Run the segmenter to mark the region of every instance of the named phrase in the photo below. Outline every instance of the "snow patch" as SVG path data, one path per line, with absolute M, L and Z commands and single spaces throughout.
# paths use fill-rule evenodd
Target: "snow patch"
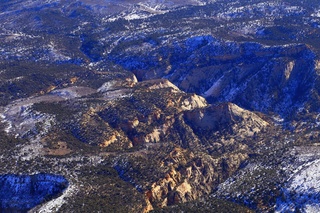
M 313 161 L 305 163 L 294 170 L 292 176 L 288 179 L 288 183 L 283 190 L 283 196 L 277 200 L 276 212 L 293 212 L 298 209 L 303 212 L 320 212 L 320 195 L 320 187 L 319 183 L 320 179 L 320 159 L 318 159 Z
M 38 209 L 37 208 L 37 212 L 41 213 L 45 213 L 58 212 L 61 207 L 66 201 L 66 199 L 64 198 L 70 197 L 73 195 L 77 193 L 77 188 L 76 186 L 69 183 L 70 184 L 68 188 L 65 190 L 61 196 L 48 202 L 43 205 Z
M 213 96 L 215 97 L 219 95 L 221 91 L 222 81 L 224 77 L 224 76 L 220 77 L 206 92 L 204 92 L 203 96 L 206 97 Z

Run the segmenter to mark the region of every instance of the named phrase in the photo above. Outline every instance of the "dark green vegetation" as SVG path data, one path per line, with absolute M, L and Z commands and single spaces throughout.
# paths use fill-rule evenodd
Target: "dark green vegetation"
M 112 212 L 128 212 L 141 211 L 145 206 L 144 196 L 140 193 L 127 182 L 120 179 L 116 170 L 105 165 L 102 165 L 94 169 L 92 166 L 82 168 L 84 169 L 79 173 L 79 181 L 85 184 L 82 189 L 80 193 L 78 193 L 76 197 L 70 198 L 67 199 L 67 203 L 61 207 L 59 211 L 64 212 L 70 212 L 77 208 L 77 212 L 103 212 L 107 211 Z
M 196 213 L 200 212 L 202 213 L 211 212 L 230 213 L 228 212 L 241 213 L 249 213 L 254 212 L 254 211 L 231 202 L 228 202 L 224 200 L 216 199 L 213 199 L 209 200 L 203 200 L 194 202 L 190 202 L 183 204 L 175 205 L 177 206 L 168 207 L 161 209 L 157 209 L 150 212 L 155 213 L 180 213 L 185 212 Z

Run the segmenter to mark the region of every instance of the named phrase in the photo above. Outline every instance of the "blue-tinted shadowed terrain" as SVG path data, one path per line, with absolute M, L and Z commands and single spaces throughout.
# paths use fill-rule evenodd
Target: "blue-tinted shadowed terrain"
M 10 174 L 6 175 L 0 175 L 0 212 L 25 212 L 36 206 L 43 202 L 48 201 L 61 193 L 68 187 L 68 181 L 64 177 L 57 175 L 47 174 L 25 175 L 19 175 Z

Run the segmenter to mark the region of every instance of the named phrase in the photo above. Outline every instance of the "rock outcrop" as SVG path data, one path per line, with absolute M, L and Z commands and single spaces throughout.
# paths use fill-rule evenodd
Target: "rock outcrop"
M 185 112 L 185 116 L 188 123 L 193 127 L 199 131 L 222 131 L 226 130 L 235 135 L 239 135 L 244 138 L 252 136 L 257 133 L 258 133 L 264 128 L 268 126 L 269 124 L 257 115 L 247 110 L 245 110 L 234 104 L 230 103 L 225 103 L 223 104 L 214 105 L 206 108 L 189 111 Z
M 147 200 L 152 206 L 152 208 L 161 208 L 195 200 L 204 196 L 208 196 L 219 183 L 223 181 L 237 170 L 242 162 L 248 159 L 248 155 L 241 153 L 226 154 L 226 155 L 219 157 L 210 156 L 203 153 L 201 156 L 195 156 L 195 153 L 189 151 L 181 148 L 174 148 L 159 164 L 158 166 L 166 170 L 161 178 L 155 182 L 149 182 L 146 187 L 148 190 L 144 191 Z M 132 177 L 134 171 L 127 166 L 124 166 L 122 171 L 123 177 L 134 184 L 138 184 L 139 180 L 133 178 L 129 179 L 127 178 Z

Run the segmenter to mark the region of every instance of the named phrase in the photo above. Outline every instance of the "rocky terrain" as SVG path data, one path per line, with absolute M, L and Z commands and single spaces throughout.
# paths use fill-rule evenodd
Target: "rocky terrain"
M 297 1 L 223 0 L 207 1 L 153 1 L 147 0 L 121 1 L 63 1 L 59 0 L 33 1 L 8 0 L 0 2 L 0 131 L 0 187 L 6 194 L 0 194 L 1 211 L 30 212 L 267 212 L 319 212 L 318 178 L 320 123 L 319 113 L 320 67 L 319 51 L 320 19 L 318 2 L 311 0 Z

